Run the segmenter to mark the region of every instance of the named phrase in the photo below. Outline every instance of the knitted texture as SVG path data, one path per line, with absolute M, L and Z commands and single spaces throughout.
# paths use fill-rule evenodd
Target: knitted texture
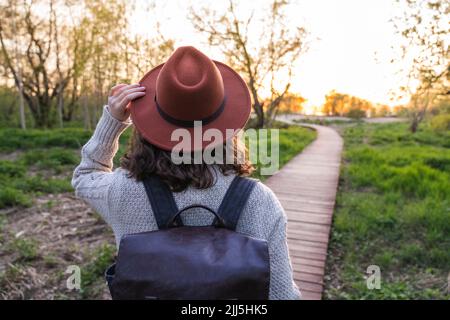
M 74 172 L 72 182 L 77 197 L 83 199 L 99 213 L 111 227 L 114 233 L 117 246 L 124 235 L 154 230 L 158 229 L 143 183 L 127 176 L 128 172 L 124 169 L 120 168 L 113 170 L 113 159 L 118 149 L 118 140 L 122 132 L 131 125 L 131 121 L 121 122 L 112 117 L 106 105 L 92 137 L 82 149 L 81 154 L 81 162 Z M 288 252 L 286 237 L 286 227 L 287 217 L 279 201 L 270 189 L 259 181 L 251 194 L 237 224 L 236 231 L 257 238 L 268 240 L 270 261 L 270 299 L 298 299 L 302 296 L 293 280 L 293 274 Z M 203 204 L 217 211 L 234 175 L 224 175 L 214 166 L 215 178 L 215 183 L 212 187 L 202 190 L 190 187 L 183 191 L 174 193 L 175 202 L 180 209 L 193 204 Z M 182 220 L 185 225 L 206 225 L 212 223 L 213 218 L 211 214 L 199 208 L 193 208 L 182 214 Z

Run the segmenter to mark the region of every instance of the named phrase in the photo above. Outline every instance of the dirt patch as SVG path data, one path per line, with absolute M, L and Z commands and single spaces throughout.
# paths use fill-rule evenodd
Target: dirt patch
M 74 168 L 71 167 L 63 170 L 64 169 L 58 170 L 60 171 L 56 173 L 54 169 L 44 169 L 40 168 L 37 166 L 33 165 L 28 167 L 28 172 L 27 174 L 31 177 L 39 176 L 43 178 L 44 179 L 71 179 Z
M 3 222 L 0 251 L 0 299 L 41 299 L 80 298 L 80 293 L 66 289 L 66 280 L 69 275 L 64 274 L 69 265 L 77 265 L 81 267 L 89 262 L 89 255 L 104 244 L 114 245 L 114 238 L 110 229 L 103 221 L 99 215 L 83 202 L 70 193 L 47 195 L 35 198 L 33 207 L 24 209 L 16 208 L 5 210 L 0 212 Z M 106 285 L 93 298 L 109 298 Z
M 0 160 L 16 161 L 24 152 L 22 151 L 13 151 L 15 152 L 7 153 L 0 153 Z

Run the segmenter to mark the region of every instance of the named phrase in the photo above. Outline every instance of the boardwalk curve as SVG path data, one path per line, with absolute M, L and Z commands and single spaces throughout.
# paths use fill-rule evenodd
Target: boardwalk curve
M 278 172 L 266 181 L 266 185 L 272 189 L 279 199 L 288 216 L 287 233 L 288 243 L 294 274 L 294 279 L 298 285 L 305 299 L 320 300 L 322 295 L 324 273 L 330 229 L 331 225 L 338 183 L 343 142 L 341 137 L 334 129 L 323 126 L 306 124 L 301 126 L 313 128 L 317 131 L 317 139 L 305 148 L 303 152 L 295 157 Z M 286 119 L 285 122 L 292 122 Z

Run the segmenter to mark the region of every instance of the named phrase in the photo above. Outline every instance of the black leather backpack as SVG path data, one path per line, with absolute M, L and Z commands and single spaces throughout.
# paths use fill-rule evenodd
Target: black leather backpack
M 217 212 L 203 205 L 194 205 L 178 210 L 169 187 L 157 177 L 151 177 L 143 182 L 157 222 L 159 230 L 127 235 L 121 239 L 116 263 L 107 269 L 105 276 L 113 299 L 268 299 L 270 278 L 268 245 L 266 241 L 235 232 L 236 226 L 240 215 L 256 182 L 255 180 L 239 177 L 234 178 Z M 216 215 L 212 226 L 184 226 L 180 217 L 181 213 L 193 207 L 200 207 Z

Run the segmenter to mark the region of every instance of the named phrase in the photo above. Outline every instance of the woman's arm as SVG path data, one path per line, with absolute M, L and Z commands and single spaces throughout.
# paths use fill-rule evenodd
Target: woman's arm
M 301 299 L 301 294 L 293 278 L 293 272 L 288 249 L 286 233 L 287 217 L 281 204 L 273 192 L 269 190 L 269 196 L 266 198 L 268 202 L 265 207 L 268 210 L 274 214 L 276 219 L 268 238 L 268 242 L 270 261 L 270 289 L 269 298 L 272 300 L 292 300 Z
M 90 139 L 83 147 L 81 151 L 81 164 L 74 170 L 72 181 L 72 185 L 75 190 L 75 194 L 86 201 L 97 211 L 105 216 L 109 213 L 109 203 L 108 199 L 109 189 L 114 180 L 113 165 L 113 159 L 118 149 L 118 141 L 121 134 L 131 123 L 129 119 L 129 102 L 136 98 L 145 95 L 144 88 L 137 85 L 119 85 L 112 88 L 108 101 L 108 105 L 104 107 L 102 116 L 97 125 L 93 135 Z
M 270 264 L 271 271 L 270 286 L 271 290 L 270 295 L 270 300 L 294 300 L 301 299 L 301 294 L 293 279 L 293 272 L 289 256 L 286 235 L 286 219 L 284 215 L 283 217 L 279 219 L 269 239 L 269 253 L 271 261 Z

